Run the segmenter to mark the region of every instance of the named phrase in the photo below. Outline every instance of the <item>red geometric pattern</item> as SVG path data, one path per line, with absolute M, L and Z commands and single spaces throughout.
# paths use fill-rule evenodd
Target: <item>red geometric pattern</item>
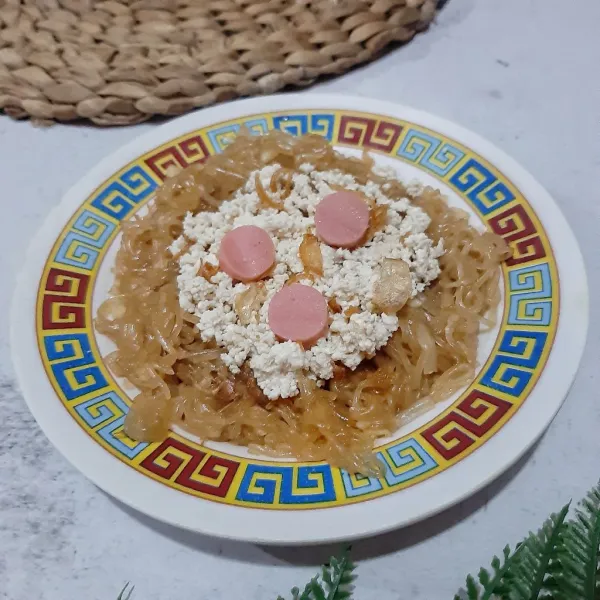
M 513 256 L 506 261 L 507 266 L 511 266 L 529 262 L 543 258 L 547 255 L 541 239 L 537 236 L 520 241 L 512 245 L 513 251 Z
M 350 116 L 341 116 L 338 137 L 339 142 L 345 144 L 374 149 L 384 152 L 391 152 L 395 145 L 402 131 L 402 127 L 397 124 L 371 118 Z
M 145 163 L 162 182 L 168 177 L 167 172 L 170 167 L 183 168 L 197 162 L 202 162 L 209 156 L 209 152 L 205 144 L 200 135 L 196 135 L 165 149 L 144 160 Z
M 454 410 L 422 432 L 422 436 L 435 448 L 444 459 L 450 460 L 461 454 L 494 427 L 512 407 L 511 403 L 500 399 L 478 390 L 473 390 L 467 397 L 456 406 Z M 448 428 L 452 423 L 454 427 Z
M 55 268 L 50 268 L 46 282 L 42 305 L 42 328 L 46 330 L 80 328 L 85 328 L 85 304 L 90 276 L 78 273 Z
M 200 468 L 201 461 L 206 457 L 206 453 L 191 447 L 182 442 L 172 438 L 168 438 L 141 462 L 141 466 L 162 479 L 171 480 L 173 476 L 185 462 L 185 466 L 173 482 L 198 492 L 222 498 L 226 496 L 236 473 L 240 465 L 238 462 L 213 455 L 210 455 Z M 198 479 L 198 476 L 209 479 L 212 483 Z M 184 458 L 179 454 L 185 454 Z M 163 464 L 159 464 L 159 459 Z
M 515 265 L 539 259 L 546 256 L 546 252 L 535 226 L 533 222 L 522 205 L 518 204 L 499 214 L 489 218 L 488 222 L 493 231 L 504 238 L 505 241 L 510 244 L 513 250 L 513 256 L 505 262 L 509 265 Z

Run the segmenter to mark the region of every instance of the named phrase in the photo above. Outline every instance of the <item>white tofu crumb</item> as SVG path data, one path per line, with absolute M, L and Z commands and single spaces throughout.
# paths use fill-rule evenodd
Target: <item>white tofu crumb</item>
M 187 241 L 183 235 L 182 235 L 175 239 L 169 248 L 169 250 L 174 257 L 178 257 L 183 251 L 187 245 Z
M 408 184 L 406 188 L 409 194 L 413 196 L 417 196 L 421 194 L 425 186 L 422 182 L 416 179 L 412 179 Z
M 397 175 L 395 170 L 392 166 L 378 165 L 374 165 L 372 169 L 373 173 L 380 176 L 390 179 L 393 178 L 395 179 Z
M 375 313 L 372 301 L 373 286 L 379 265 L 384 258 L 403 259 L 409 266 L 412 282 L 412 298 L 423 291 L 440 273 L 438 258 L 444 253 L 442 244 L 435 245 L 425 233 L 430 221 L 427 214 L 407 199 L 391 200 L 380 186 L 372 181 L 360 186 L 352 175 L 336 171 L 315 171 L 313 165 L 300 166 L 300 172 L 293 175 L 293 190 L 283 203 L 285 211 L 262 208 L 255 187 L 256 173 L 267 190 L 271 177 L 280 165 L 270 165 L 252 174 L 244 186 L 228 201 L 223 202 L 217 211 L 186 215 L 183 224 L 183 235 L 172 243 L 170 250 L 179 259 L 180 273 L 177 280 L 181 307 L 199 318 L 197 326 L 204 341 L 214 340 L 223 350 L 222 360 L 235 375 L 246 361 L 253 372 L 258 385 L 269 399 L 294 397 L 298 392 L 298 374 L 303 373 L 320 384 L 333 376 L 334 363 L 338 362 L 353 369 L 387 343 L 398 327 L 397 316 Z M 328 299 L 335 299 L 343 311 L 351 307 L 358 311 L 349 318 L 342 313 L 331 314 L 329 332 L 307 351 L 294 341 L 279 342 L 268 325 L 268 306 L 273 295 L 282 288 L 289 277 L 304 271 L 298 250 L 304 234 L 314 232 L 314 212 L 319 202 L 333 190 L 332 185 L 358 191 L 379 204 L 388 206 L 388 220 L 384 229 L 376 233 L 370 242 L 354 250 L 336 249 L 321 243 L 324 272 L 323 277 L 301 282 L 313 286 Z M 232 229 L 242 225 L 254 225 L 265 229 L 272 237 L 276 250 L 276 265 L 271 276 L 264 280 L 266 299 L 249 325 L 242 325 L 234 309 L 235 297 L 247 289 L 249 285 L 234 282 L 226 273 L 219 271 L 209 281 L 198 274 L 204 262 L 218 267 L 217 253 L 223 236 Z

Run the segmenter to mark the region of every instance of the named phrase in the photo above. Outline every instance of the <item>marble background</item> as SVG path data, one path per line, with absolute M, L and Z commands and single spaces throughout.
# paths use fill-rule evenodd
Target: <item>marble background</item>
M 542 440 L 518 465 L 474 497 L 434 518 L 391 534 L 357 543 L 354 551 L 359 563 L 358 600 L 405 598 L 431 600 L 452 598 L 467 572 L 475 572 L 508 542 L 514 543 L 572 497 L 579 498 L 600 477 L 600 400 L 598 396 L 599 306 L 594 300 L 600 292 L 599 227 L 600 223 L 600 86 L 598 82 L 600 3 L 596 0 L 450 0 L 430 31 L 405 48 L 392 53 L 373 64 L 319 86 L 319 90 L 370 96 L 412 105 L 458 122 L 490 139 L 529 169 L 553 193 L 580 241 L 588 270 L 591 298 L 591 324 L 586 355 L 568 400 Z M 105 156 L 153 125 L 107 130 L 68 125 L 42 129 L 0 118 L 0 205 L 3 209 L 0 242 L 0 267 L 2 276 L 0 358 L 0 600 L 113 600 L 128 579 L 137 584 L 135 599 L 146 600 L 241 598 L 263 600 L 305 583 L 332 548 L 268 548 L 214 540 L 183 532 L 152 521 L 113 501 L 79 474 L 50 445 L 29 414 L 15 383 L 8 342 L 8 311 L 15 278 L 28 243 L 49 212 L 76 179 Z

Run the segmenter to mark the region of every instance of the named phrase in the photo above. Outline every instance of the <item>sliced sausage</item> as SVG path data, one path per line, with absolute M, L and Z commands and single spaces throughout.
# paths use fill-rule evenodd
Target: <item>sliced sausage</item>
M 221 242 L 218 254 L 220 268 L 233 279 L 245 282 L 256 281 L 266 274 L 275 262 L 275 247 L 272 240 L 267 232 L 261 228 L 253 225 L 245 225 L 233 229 L 224 236 Z
M 328 311 L 327 302 L 324 296 L 314 288 L 303 284 L 294 284 L 284 287 L 274 295 L 269 304 L 268 313 L 269 326 L 278 338 L 298 342 L 305 346 L 311 345 L 326 333 L 328 322 Z
M 322 241 L 333 247 L 353 248 L 360 244 L 369 226 L 369 219 L 370 213 L 368 205 L 359 194 L 349 191 L 340 191 L 328 195 L 317 205 L 315 215 L 315 224 L 317 234 Z

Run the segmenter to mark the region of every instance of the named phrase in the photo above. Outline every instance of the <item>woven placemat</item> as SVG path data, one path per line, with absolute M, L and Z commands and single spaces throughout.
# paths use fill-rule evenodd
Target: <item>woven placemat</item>
M 88 119 L 99 125 L 123 125 L 141 122 L 155 115 L 176 115 L 203 106 L 237 97 L 272 93 L 288 86 L 306 86 L 321 76 L 339 74 L 360 63 L 371 60 L 389 44 L 411 40 L 415 33 L 426 28 L 436 13 L 436 0 L 139 0 L 135 1 L 53 0 L 0 0 L 0 109 L 14 118 L 30 117 L 40 122 Z

